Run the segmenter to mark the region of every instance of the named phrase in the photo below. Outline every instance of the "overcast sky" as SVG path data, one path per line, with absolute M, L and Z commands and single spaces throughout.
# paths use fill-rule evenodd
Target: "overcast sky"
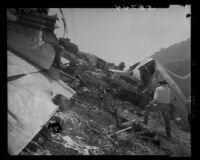
M 174 6 L 166 9 L 142 10 L 137 8 L 130 8 L 126 10 L 122 8 L 119 10 L 115 8 L 106 9 L 90 8 L 91 9 L 83 8 L 68 8 L 62 9 L 67 23 L 68 33 L 67 37 L 71 38 L 71 41 L 78 45 L 80 51 L 87 52 L 96 55 L 104 60 L 118 64 L 122 61 L 124 61 L 127 67 L 147 57 L 163 48 L 170 46 L 170 45 L 190 38 L 190 20 L 185 18 L 186 9 L 182 6 Z M 63 24 L 61 20 L 56 23 L 60 27 L 54 31 L 58 37 L 63 37 Z M 50 15 L 57 14 L 58 18 L 62 18 L 59 9 L 50 9 Z

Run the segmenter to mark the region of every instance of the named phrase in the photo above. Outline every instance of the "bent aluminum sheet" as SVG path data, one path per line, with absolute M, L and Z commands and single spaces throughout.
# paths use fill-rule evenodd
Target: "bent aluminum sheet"
M 15 24 L 12 24 L 8 23 L 7 26 L 7 46 L 13 50 L 18 52 L 19 55 L 22 56 L 32 63 L 44 69 L 49 69 L 51 66 L 53 62 L 55 56 L 55 52 L 53 47 L 50 44 L 46 43 L 43 44 L 38 46 L 39 38 L 38 40 L 40 32 L 36 30 L 19 25 Z
M 40 71 L 41 70 L 43 69 L 29 64 L 28 62 L 24 60 L 20 57 L 16 56 L 16 55 L 9 51 L 7 51 L 7 61 L 8 67 L 7 69 L 8 73 L 8 77 L 22 74 L 26 74 Z
M 8 150 L 9 154 L 13 155 L 17 155 L 34 137 L 46 123 L 56 111 L 59 107 L 52 103 L 52 96 L 55 94 L 62 94 L 70 99 L 76 92 L 72 89 L 57 79 L 55 79 L 53 73 L 50 77 L 51 72 L 48 73 L 44 72 L 40 72 L 36 73 L 29 73 L 22 77 L 8 82 Z M 23 63 L 23 68 L 28 70 L 33 66 L 28 63 Z M 11 65 L 14 69 L 15 67 L 14 65 L 19 63 L 8 63 L 8 70 L 9 72 Z M 9 54 L 13 56 L 8 56 L 8 62 L 12 62 L 9 60 L 16 56 L 11 53 Z M 19 71 L 19 67 L 15 72 Z
M 8 82 L 8 150 L 10 154 L 18 154 L 32 139 L 39 131 L 42 127 L 50 118 L 56 111 L 58 106 L 54 105 L 51 100 L 51 90 L 49 86 L 48 81 L 45 77 L 40 74 L 42 73 L 37 73 L 32 75 L 28 75 L 14 81 Z

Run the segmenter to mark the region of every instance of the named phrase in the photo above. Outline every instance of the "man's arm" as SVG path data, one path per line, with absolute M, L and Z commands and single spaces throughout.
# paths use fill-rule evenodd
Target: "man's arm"
M 152 104 L 157 103 L 158 95 L 158 93 L 159 91 L 157 87 L 154 94 L 154 97 L 152 101 L 150 103 Z

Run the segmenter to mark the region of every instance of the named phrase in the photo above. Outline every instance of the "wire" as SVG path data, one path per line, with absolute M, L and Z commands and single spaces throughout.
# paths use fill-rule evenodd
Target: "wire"
M 57 68 L 52 66 L 52 68 L 56 69 L 57 71 L 75 80 L 79 80 L 78 79 L 68 74 Z
M 64 26 L 64 30 L 63 39 L 65 37 L 65 33 L 67 33 L 68 35 L 67 25 L 63 12 L 61 8 L 59 8 L 60 12 L 62 16 L 62 18 L 61 18 L 63 22 Z

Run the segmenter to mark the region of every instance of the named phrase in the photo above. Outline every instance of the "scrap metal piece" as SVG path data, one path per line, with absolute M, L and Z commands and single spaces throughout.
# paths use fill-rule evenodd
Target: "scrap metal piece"
M 69 99 L 73 96 L 76 92 L 64 83 L 59 80 L 54 70 L 48 72 L 44 71 L 37 71 L 32 64 L 10 52 L 8 52 L 8 75 L 16 75 L 22 73 L 27 73 L 23 76 L 8 82 L 8 153 L 12 155 L 18 155 L 22 150 L 33 138 L 42 128 L 47 122 L 55 113 L 59 107 L 57 105 L 53 104 L 52 99 L 53 94 L 62 94 Z M 20 60 L 13 63 L 12 64 L 13 60 Z M 24 64 L 18 66 L 19 62 L 24 62 L 20 64 Z

